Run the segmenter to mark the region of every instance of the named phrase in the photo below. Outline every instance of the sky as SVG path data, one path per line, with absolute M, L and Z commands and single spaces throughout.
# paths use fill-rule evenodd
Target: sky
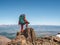
M 9 23 L 9 25 L 13 24 L 11 25 L 16 24 L 18 24 L 19 17 L 21 14 L 25 14 L 26 15 L 26 19 L 30 22 L 30 25 L 60 25 L 60 0 L 0 0 L 0 25 L 5 25 L 3 24 L 8 25 Z

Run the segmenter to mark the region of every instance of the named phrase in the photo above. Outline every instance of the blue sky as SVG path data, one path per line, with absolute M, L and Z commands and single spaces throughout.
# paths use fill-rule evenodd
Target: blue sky
M 24 13 L 25 15 L 26 13 L 26 17 L 27 19 L 30 23 L 30 25 L 60 25 L 60 0 L 0 0 L 0 25 L 5 24 L 18 24 L 18 21 L 19 15 Z

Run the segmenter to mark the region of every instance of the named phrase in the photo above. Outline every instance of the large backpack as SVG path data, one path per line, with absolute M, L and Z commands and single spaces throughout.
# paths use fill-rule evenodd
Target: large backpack
M 20 25 L 21 24 L 25 24 L 24 17 L 24 15 L 20 15 L 19 20 Z

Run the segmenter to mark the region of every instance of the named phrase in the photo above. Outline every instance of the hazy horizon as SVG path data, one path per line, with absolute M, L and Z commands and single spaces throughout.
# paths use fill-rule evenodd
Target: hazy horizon
M 4 26 L 5 25 L 5 26 L 12 25 L 16 25 L 21 26 L 17 24 L 1 24 L 0 25 L 0 26 Z M 60 25 L 36 25 L 39 26 L 60 26 Z M 35 25 L 28 25 L 31 26 L 37 26 Z
M 49 25 L 51 26 L 43 25 L 45 26 L 41 25 L 29 25 L 29 28 L 33 28 L 37 36 L 43 36 L 47 35 L 50 36 L 55 35 L 60 32 L 60 26 L 53 26 Z M 0 35 L 5 36 L 9 38 L 12 38 L 16 36 L 16 33 L 20 31 L 20 26 L 16 25 L 0 25 Z M 24 28 L 25 30 L 25 27 Z

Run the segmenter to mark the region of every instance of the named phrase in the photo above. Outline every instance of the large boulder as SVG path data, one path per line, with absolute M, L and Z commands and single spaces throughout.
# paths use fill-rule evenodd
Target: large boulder
M 53 40 L 56 42 L 60 42 L 60 37 L 54 36 L 53 35 Z
M 33 28 L 26 28 L 23 33 L 23 34 L 27 39 L 28 40 L 31 42 L 33 42 L 37 39 L 36 38 L 35 32 Z

